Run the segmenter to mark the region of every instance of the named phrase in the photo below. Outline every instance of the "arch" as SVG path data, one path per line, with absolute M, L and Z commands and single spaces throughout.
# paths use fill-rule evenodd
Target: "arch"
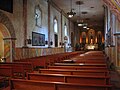
M 97 43 L 102 43 L 102 33 L 103 32 L 99 31 L 97 33 Z
M 54 33 L 58 33 L 58 21 L 56 17 L 55 17 L 53 21 L 53 23 Z
M 64 35 L 67 36 L 68 36 L 67 27 L 66 22 L 64 25 Z
M 15 38 L 16 40 L 15 31 L 13 25 L 9 18 L 1 11 L 0 12 L 0 29 L 1 27 L 0 31 L 3 36 L 4 44 L 4 57 L 5 57 L 7 62 L 12 62 L 10 61 L 14 60 L 14 59 L 15 53 L 14 55 L 15 51 L 14 53 L 15 47 Z
M 58 47 L 58 32 L 59 34 L 58 29 L 58 20 L 56 16 L 55 15 L 53 22 L 54 35 L 54 46 L 57 47 Z
M 2 23 L 8 30 L 10 34 L 11 38 L 16 38 L 15 33 L 15 31 L 11 21 L 10 20 L 4 13 L 0 11 L 0 23 Z
M 95 30 L 91 29 L 88 31 L 88 43 L 90 44 L 94 44 L 95 42 Z
M 85 44 L 86 42 L 86 32 L 82 32 L 82 43 Z

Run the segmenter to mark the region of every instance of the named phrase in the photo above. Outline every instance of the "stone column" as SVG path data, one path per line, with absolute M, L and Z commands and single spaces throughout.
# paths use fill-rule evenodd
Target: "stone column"
M 22 47 L 27 47 L 27 40 L 26 42 L 27 38 L 27 0 L 23 0 L 23 20 L 24 22 L 23 27 L 24 31 L 23 29 L 24 33 L 24 46 Z
M 23 17 L 24 25 L 23 23 L 24 35 L 24 44 L 22 48 L 23 52 L 22 50 L 23 54 L 23 58 L 29 58 L 29 49 L 27 45 L 27 0 L 23 0 Z
M 50 0 L 48 0 L 48 47 L 50 47 Z

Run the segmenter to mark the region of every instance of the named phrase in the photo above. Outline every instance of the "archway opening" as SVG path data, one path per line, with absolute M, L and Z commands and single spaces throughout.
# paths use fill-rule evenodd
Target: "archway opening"
M 10 52 L 11 48 L 9 47 L 11 47 L 10 43 L 12 43 L 10 41 L 6 40 L 6 38 L 10 38 L 10 34 L 8 30 L 5 25 L 4 26 L 1 22 L 0 24 L 0 59 L 1 61 L 3 57 L 4 58 L 6 59 L 6 62 L 10 62 L 11 56 Z

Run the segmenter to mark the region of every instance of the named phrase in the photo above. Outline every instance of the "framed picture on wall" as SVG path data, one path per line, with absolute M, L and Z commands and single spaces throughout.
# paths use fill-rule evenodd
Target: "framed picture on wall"
M 38 33 L 36 32 L 32 32 L 32 46 L 45 46 L 45 34 Z

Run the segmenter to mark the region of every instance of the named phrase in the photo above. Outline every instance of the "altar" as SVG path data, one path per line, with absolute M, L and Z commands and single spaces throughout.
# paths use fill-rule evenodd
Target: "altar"
M 98 48 L 98 44 L 86 44 L 85 47 L 87 50 L 97 50 Z

